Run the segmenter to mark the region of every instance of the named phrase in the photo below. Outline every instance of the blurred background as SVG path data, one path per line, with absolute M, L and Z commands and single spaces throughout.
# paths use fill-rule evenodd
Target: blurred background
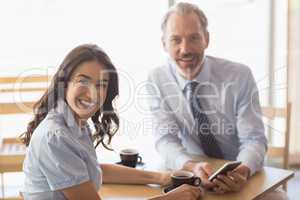
M 120 95 L 116 103 L 121 121 L 121 126 L 112 143 L 115 152 L 109 152 L 100 147 L 97 151 L 100 162 L 118 162 L 118 157 L 117 153 L 121 148 L 138 148 L 147 164 L 155 153 L 153 141 L 152 125 L 146 103 L 145 84 L 148 71 L 164 63 L 166 57 L 161 44 L 161 34 L 160 25 L 162 17 L 169 7 L 179 1 L 171 0 L 132 0 L 128 1 L 106 0 L 87 0 L 83 1 L 59 0 L 2 0 L 0 4 L 0 22 L 1 26 L 0 41 L 0 79 L 4 77 L 26 77 L 36 75 L 53 75 L 66 54 L 76 46 L 85 43 L 95 43 L 104 49 L 117 67 L 120 74 Z M 299 91 L 300 63 L 300 5 L 298 0 L 191 0 L 187 2 L 196 3 L 207 16 L 209 25 L 208 29 L 210 33 L 210 44 L 206 54 L 224 58 L 246 64 L 251 68 L 258 85 L 261 103 L 264 107 L 283 109 L 286 113 L 283 118 L 263 119 L 266 126 L 266 133 L 272 146 L 288 149 L 288 167 L 294 169 L 300 164 L 300 137 L 298 133 L 300 117 L 299 113 L 300 101 Z M 31 119 L 32 114 L 10 114 L 0 112 L 0 138 L 17 137 L 26 129 L 27 122 Z M 16 92 L 5 90 L 9 88 L 15 88 L 19 85 L 0 81 L 0 105 L 11 102 L 35 101 L 41 96 L 42 92 Z M 23 177 L 21 173 L 4 173 L 4 196 L 12 196 L 18 193 L 22 185 Z M 296 185 L 300 185 L 300 176 L 298 171 L 295 178 L 288 183 L 288 194 L 292 198 L 297 196 Z M 275 160 L 267 160 L 265 164 L 280 167 L 284 157 Z

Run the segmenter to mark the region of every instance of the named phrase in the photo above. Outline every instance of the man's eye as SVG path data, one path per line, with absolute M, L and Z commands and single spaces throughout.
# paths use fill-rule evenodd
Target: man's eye
M 178 44 L 182 41 L 178 38 L 172 38 L 171 41 L 173 43 Z
M 198 36 L 192 36 L 191 39 L 193 41 L 197 41 L 201 38 Z

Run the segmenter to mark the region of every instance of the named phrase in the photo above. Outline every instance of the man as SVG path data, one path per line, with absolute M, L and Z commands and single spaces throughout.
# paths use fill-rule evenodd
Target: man
M 156 121 L 156 148 L 165 161 L 166 166 L 170 169 L 176 169 L 183 168 L 191 171 L 200 176 L 205 187 L 219 193 L 239 191 L 246 182 L 249 177 L 262 168 L 267 147 L 267 142 L 264 132 L 264 128 L 261 118 L 259 99 L 255 82 L 250 69 L 244 65 L 226 60 L 205 55 L 205 50 L 209 44 L 209 34 L 207 28 L 207 20 L 204 14 L 197 6 L 187 3 L 179 3 L 170 9 L 163 19 L 162 28 L 163 33 L 162 40 L 163 46 L 168 56 L 168 61 L 166 65 L 155 69 L 150 73 L 149 78 L 150 83 L 147 88 L 150 96 L 150 108 Z M 243 162 L 231 173 L 219 177 L 212 182 L 208 181 L 208 177 L 213 173 L 210 163 L 193 161 L 192 154 L 231 160 L 237 160 Z

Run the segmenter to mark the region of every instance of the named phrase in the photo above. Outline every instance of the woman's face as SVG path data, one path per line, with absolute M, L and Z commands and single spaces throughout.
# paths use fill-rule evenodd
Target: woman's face
M 105 101 L 106 98 L 109 79 L 109 76 L 105 69 L 105 66 L 102 64 L 100 64 L 96 61 L 87 61 L 78 66 L 72 74 L 67 88 L 66 95 L 66 100 L 72 111 L 75 113 L 76 117 L 83 121 L 85 121 L 89 118 L 94 115 L 97 110 L 99 110 Z

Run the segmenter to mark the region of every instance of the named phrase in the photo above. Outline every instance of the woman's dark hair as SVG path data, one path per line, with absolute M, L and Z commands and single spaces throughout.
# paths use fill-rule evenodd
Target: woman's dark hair
M 65 92 L 70 78 L 75 69 L 84 62 L 91 61 L 96 61 L 99 63 L 104 65 L 109 73 L 109 79 L 106 99 L 102 106 L 91 118 L 95 127 L 96 132 L 93 136 L 95 144 L 95 148 L 101 143 L 105 148 L 111 150 L 108 146 L 110 143 L 113 136 L 119 128 L 119 119 L 115 112 L 112 104 L 115 97 L 119 94 L 118 83 L 118 77 L 116 69 L 107 55 L 103 50 L 96 45 L 90 44 L 84 44 L 86 45 L 81 45 L 73 49 L 65 58 L 57 71 L 53 77 L 49 87 L 40 99 L 34 106 L 34 117 L 27 127 L 27 131 L 20 136 L 24 144 L 29 145 L 33 132 L 40 123 L 46 116 L 50 110 L 56 108 L 58 99 L 62 97 L 65 98 Z M 106 143 L 104 139 L 107 137 Z

